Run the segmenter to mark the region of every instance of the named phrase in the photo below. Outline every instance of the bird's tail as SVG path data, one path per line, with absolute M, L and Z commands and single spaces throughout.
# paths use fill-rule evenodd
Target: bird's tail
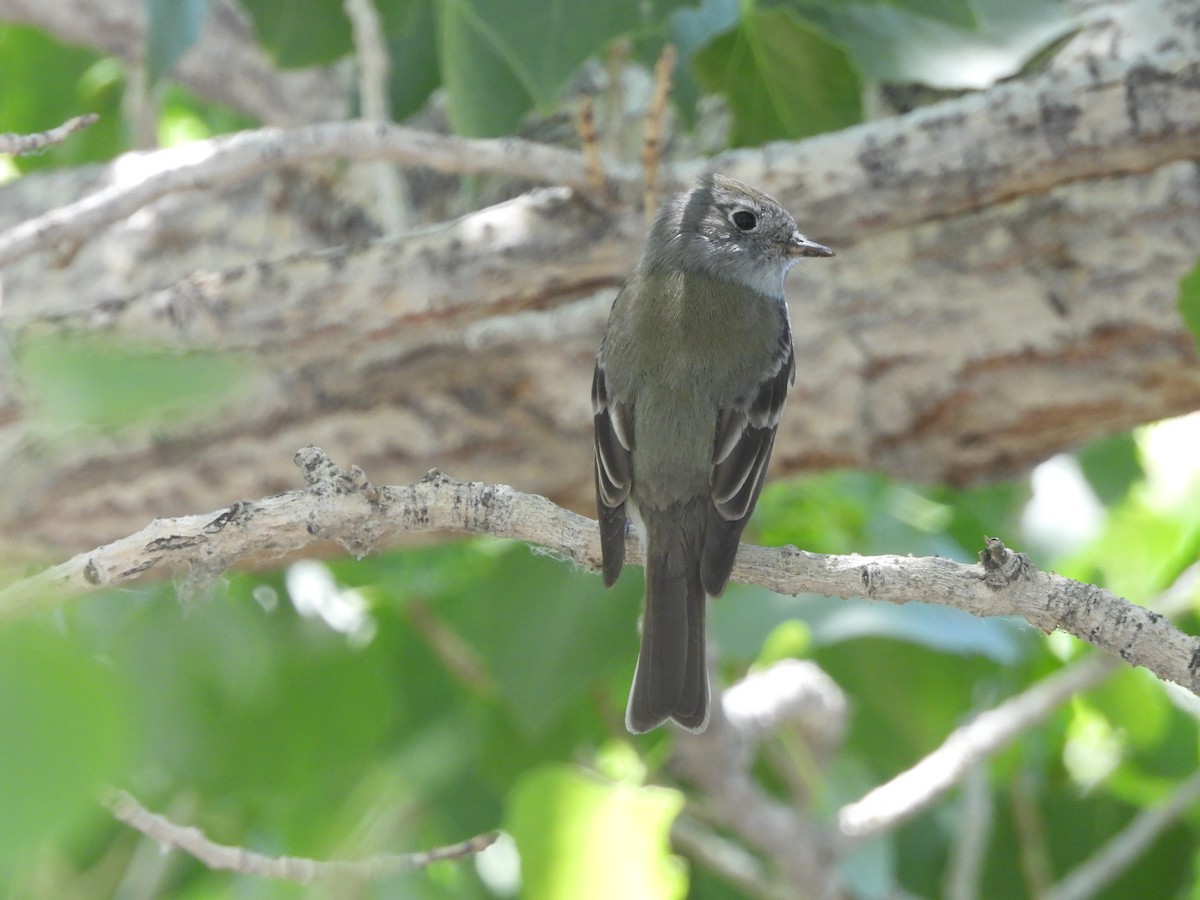
M 704 731 L 709 719 L 709 689 L 706 665 L 705 624 L 707 596 L 699 574 L 705 512 L 701 503 L 694 509 L 682 505 L 660 510 L 641 510 L 646 532 L 646 598 L 639 656 L 626 714 L 627 730 L 636 734 L 649 731 L 669 719 L 694 732 Z

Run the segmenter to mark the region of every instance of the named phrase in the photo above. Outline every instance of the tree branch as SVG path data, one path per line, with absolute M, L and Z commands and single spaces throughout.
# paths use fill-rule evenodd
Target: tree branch
M 1001 749 L 1025 731 L 1044 720 L 1075 694 L 1098 684 L 1120 665 L 1114 657 L 1093 655 L 1060 670 L 1036 683 L 1029 689 L 978 715 L 974 720 L 952 732 L 940 746 L 913 766 L 840 810 L 838 814 L 838 829 L 850 842 L 858 842 L 889 831 L 928 808 L 986 758 Z
M 125 791 L 111 790 L 101 799 L 117 819 L 166 848 L 175 848 L 192 855 L 210 869 L 284 880 L 307 884 L 319 879 L 342 878 L 365 880 L 417 870 L 439 861 L 459 859 L 479 853 L 496 841 L 498 833 L 483 834 L 460 843 L 408 854 L 381 854 L 355 861 L 337 860 L 323 861 L 297 857 L 271 857 L 239 847 L 220 844 L 211 840 L 198 828 L 179 825 L 146 809 Z
M 695 785 L 704 799 L 693 812 L 731 831 L 768 859 L 783 882 L 808 897 L 821 898 L 835 896 L 835 843 L 826 830 L 805 817 L 802 811 L 769 795 L 758 782 L 753 771 L 758 746 L 767 735 L 767 726 L 776 729 L 788 723 L 805 727 L 805 721 L 818 720 L 838 732 L 844 727 L 845 701 L 836 685 L 812 663 L 791 660 L 778 663 L 766 672 L 753 674 L 714 698 L 709 726 L 700 735 L 677 731 L 670 769 Z
M 979 896 L 984 867 L 987 860 L 988 841 L 991 834 L 994 814 L 991 790 L 984 765 L 976 765 L 966 773 L 959 817 L 956 829 L 957 835 L 951 846 L 951 853 L 943 883 L 946 900 L 973 900 Z
M 839 831 L 853 842 L 887 832 L 931 806 L 942 795 L 977 768 L 987 758 L 1005 747 L 1023 732 L 1042 722 L 1075 694 L 1096 686 L 1108 678 L 1120 664 L 1114 656 L 1089 655 L 1078 659 L 953 731 L 939 747 L 908 769 L 844 808 L 838 814 Z M 1176 616 L 1190 607 L 1200 578 L 1200 563 L 1189 567 L 1151 603 L 1151 615 Z M 988 539 L 988 550 L 980 555 L 1015 566 L 1016 559 L 994 539 Z
M 0 619 L 63 602 L 68 596 L 128 582 L 146 573 L 188 572 L 188 582 L 200 588 L 241 559 L 279 557 L 321 541 L 336 541 L 353 553 L 366 553 L 403 533 L 451 532 L 512 538 L 547 547 L 590 570 L 600 567 L 600 549 L 594 521 L 562 509 L 544 497 L 520 493 L 505 485 L 456 482 L 435 471 L 414 485 L 374 488 L 357 467 L 343 472 L 317 447 L 305 447 L 294 456 L 308 487 L 255 501 L 243 501 L 213 513 L 154 521 L 140 532 L 78 556 L 0 591 Z M 968 565 L 940 558 L 829 556 L 791 548 L 741 547 L 733 580 L 757 584 L 783 594 L 815 593 L 839 597 L 862 597 L 902 604 L 914 599 L 960 608 L 977 616 L 1018 615 L 1048 633 L 1058 628 L 1196 693 L 1200 692 L 1200 639 L 1180 633 L 1166 617 L 1093 586 L 1035 569 L 1024 556 L 993 542 L 990 549 L 1002 564 Z M 1024 715 L 1036 714 L 1052 698 L 1033 695 L 1021 701 Z M 986 728 L 997 737 L 1007 732 L 1006 712 Z M 1038 687 L 1054 696 L 1069 687 L 1049 679 Z M 641 564 L 641 551 L 632 539 L 626 553 L 630 563 Z M 864 824 L 852 815 L 846 832 L 860 834 Z
M 142 154 L 136 166 L 131 165 L 135 154 L 125 154 L 123 171 L 132 174 L 91 196 L 12 227 L 0 235 L 0 266 L 8 265 L 29 253 L 83 242 L 99 229 L 125 218 L 155 200 L 180 191 L 207 190 L 226 185 L 262 171 L 288 165 L 339 158 L 362 161 L 383 159 L 458 174 L 500 172 L 542 183 L 547 182 L 588 190 L 590 183 L 582 157 L 576 153 L 515 138 L 471 139 L 444 135 L 378 122 L 357 121 L 328 123 L 292 129 L 273 128 L 243 132 Z

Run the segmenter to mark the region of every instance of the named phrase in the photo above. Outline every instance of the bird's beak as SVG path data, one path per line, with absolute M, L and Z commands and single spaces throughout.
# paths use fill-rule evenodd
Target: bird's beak
M 799 232 L 795 232 L 788 244 L 789 254 L 793 256 L 816 257 L 831 257 L 835 255 L 834 251 L 823 245 L 807 238 Z

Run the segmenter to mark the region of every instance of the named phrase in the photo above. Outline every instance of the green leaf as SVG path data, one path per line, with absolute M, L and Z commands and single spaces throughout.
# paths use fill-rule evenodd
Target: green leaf
M 237 386 L 246 369 L 242 362 L 229 354 L 179 353 L 121 344 L 103 338 L 49 335 L 27 340 L 17 352 L 17 369 L 36 411 L 53 424 L 117 430 L 140 422 L 169 423 L 228 396 Z
M 523 895 L 528 900 L 605 900 L 621 897 L 683 898 L 688 881 L 680 863 L 671 856 L 668 841 L 669 826 L 684 806 L 681 793 L 663 788 L 642 788 L 626 783 L 607 783 L 572 766 L 551 766 L 534 770 L 519 781 L 510 794 L 505 827 L 513 836 L 520 852 Z
M 480 603 L 477 582 L 438 609 L 477 652 L 520 728 L 530 737 L 541 737 L 580 704 L 592 705 L 594 691 L 616 667 L 631 673 L 636 649 L 637 605 L 641 596 L 640 571 L 634 571 L 612 591 L 605 591 L 600 578 L 576 571 L 558 561 L 532 555 L 525 545 L 513 544 L 497 557 L 483 580 L 489 585 L 487 603 Z
M 689 127 L 695 124 L 697 103 L 702 93 L 694 75 L 693 56 L 717 36 L 735 26 L 738 20 L 739 0 L 702 0 L 697 7 L 685 7 L 671 11 L 664 21 L 664 38 L 677 49 L 679 59 L 673 79 L 671 98 Z M 642 59 L 645 65 L 651 66 L 661 48 L 661 42 L 654 47 L 654 57 Z
M 165 147 L 176 146 L 198 140 L 203 140 L 218 134 L 224 134 L 257 127 L 257 122 L 253 118 L 224 106 L 207 101 L 195 96 L 174 82 L 166 84 L 161 94 L 158 133 L 159 145 Z
M 1055 0 L 970 0 L 977 20 L 967 25 L 921 13 L 916 4 L 868 3 L 844 3 L 838 1 L 803 6 L 800 15 L 822 29 L 847 50 L 865 79 L 881 82 L 916 83 L 943 89 L 985 88 L 1001 78 L 1015 75 L 1036 55 L 1078 27 L 1067 5 Z
M 1090 443 L 1077 454 L 1077 459 L 1088 482 L 1104 506 L 1114 506 L 1127 496 L 1132 486 L 1145 478 L 1137 446 L 1132 434 L 1127 432 L 1100 438 Z
M 751 146 L 778 139 L 795 139 L 829 131 L 835 131 L 861 121 L 861 83 L 845 51 L 783 9 L 751 12 L 742 18 L 737 27 L 717 38 L 693 58 L 697 79 L 706 89 L 725 95 L 733 112 L 732 145 Z
M 154 86 L 198 39 L 201 27 L 209 7 L 209 0 L 143 0 L 147 18 L 146 45 L 145 61 L 149 86 Z
M 392 118 L 400 121 L 417 112 L 440 83 L 434 11 L 431 0 L 385 0 L 380 6 L 380 12 L 388 42 L 388 52 L 391 63 L 389 86 Z
M 451 121 L 457 131 L 468 135 L 492 136 L 511 132 L 530 107 L 548 108 L 580 64 L 615 37 L 635 29 L 641 21 L 637 0 L 598 3 L 591 0 L 446 0 L 438 5 L 439 54 Z
M 351 52 L 353 47 L 350 23 L 344 12 L 342 0 L 289 0 L 285 3 L 274 0 L 238 0 L 251 18 L 258 41 L 281 68 L 291 68 L 328 64 Z
M 747 660 L 757 657 L 769 634 L 780 625 L 795 620 L 806 624 L 811 645 L 818 648 L 866 638 L 887 638 L 961 656 L 977 655 L 1011 666 L 1026 654 L 1027 642 L 1022 639 L 1023 627 L 1000 617 L 978 618 L 958 609 L 916 602 L 899 606 L 878 601 L 837 599 L 815 596 L 787 597 L 753 586 L 733 585 L 728 596 L 711 604 L 712 633 L 727 655 Z
M 936 20 L 965 29 L 974 29 L 978 23 L 970 0 L 884 0 L 884 3 L 923 17 Z
M 980 19 L 976 6 L 999 2 L 1022 3 L 1028 0 L 863 0 L 857 3 L 848 3 L 844 0 L 784 0 L 784 4 L 793 7 L 802 17 L 825 12 L 836 14 L 844 11 L 849 7 L 856 7 L 868 14 L 886 16 L 893 11 L 909 17 L 918 18 L 964 31 L 970 31 L 979 27 Z
M 1196 343 L 1198 351 L 1200 351 L 1200 260 L 1197 266 L 1181 279 L 1178 305 L 1185 324 Z
M 110 671 L 91 660 L 61 637 L 36 626 L 21 625 L 0 632 L 0 774 L 0 870 L 29 861 L 31 852 L 46 842 L 60 840 L 78 832 L 97 811 L 95 791 L 118 776 L 129 752 L 124 697 Z
M 1094 542 L 1073 559 L 1062 561 L 1057 569 L 1068 577 L 1099 584 L 1136 603 L 1147 602 L 1179 574 L 1181 557 L 1194 552 L 1195 534 L 1189 523 L 1176 513 L 1152 508 L 1134 493 L 1127 502 L 1109 511 L 1104 529 Z

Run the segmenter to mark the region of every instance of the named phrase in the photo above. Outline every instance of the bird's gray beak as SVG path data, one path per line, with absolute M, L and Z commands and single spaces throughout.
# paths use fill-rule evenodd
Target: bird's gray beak
M 788 245 L 790 255 L 809 257 L 831 257 L 835 255 L 834 251 L 823 245 L 807 238 L 797 231 L 792 237 Z

